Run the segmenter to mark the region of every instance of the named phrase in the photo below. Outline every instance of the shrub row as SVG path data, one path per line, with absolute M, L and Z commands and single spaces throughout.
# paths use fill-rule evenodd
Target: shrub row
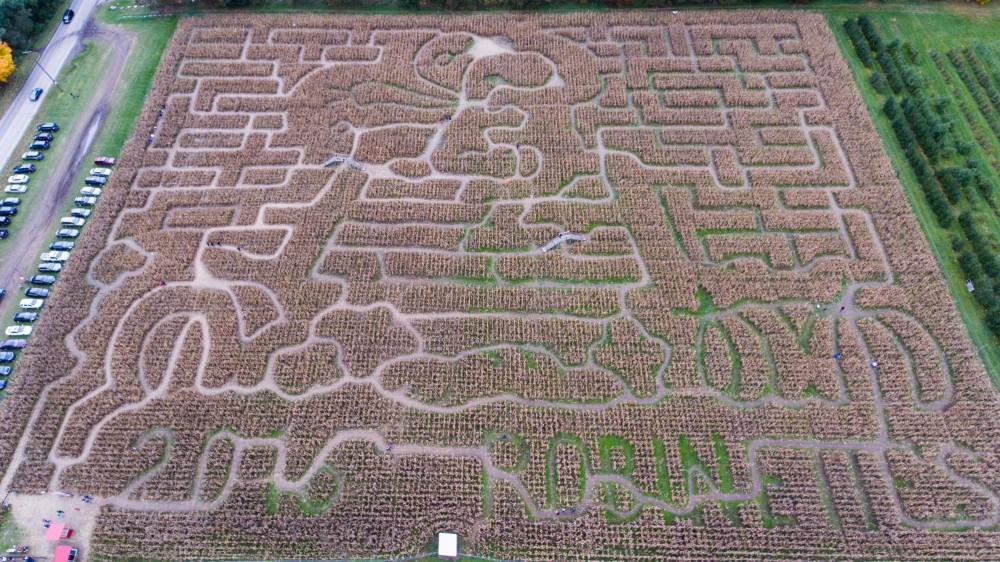
M 943 118 L 944 104 L 937 104 L 933 107 L 925 93 L 921 92 L 916 96 L 903 98 L 901 104 L 905 116 L 922 148 L 932 163 L 942 159 L 949 159 L 955 157 L 957 148 L 952 135 L 952 125 Z
M 958 255 L 959 263 L 968 280 L 973 283 L 973 296 L 987 312 L 986 317 L 987 326 L 995 336 L 1000 337 L 1000 299 L 997 294 L 1000 289 L 1000 263 L 989 239 L 981 233 L 971 212 L 963 211 L 957 219 L 968 243 L 958 239 L 953 245 Z
M 974 48 L 977 55 L 986 61 L 985 66 L 990 75 L 998 86 L 1000 86 L 1000 62 L 998 62 L 997 56 L 993 54 L 982 44 L 976 44 Z
M 920 145 L 893 97 L 888 97 L 883 107 L 883 111 L 889 119 L 896 137 L 902 147 L 907 160 L 914 172 L 921 186 L 926 198 L 940 225 L 946 228 L 952 224 L 953 218 L 948 202 L 943 196 L 932 169 L 926 157 L 916 148 Z
M 971 201 L 977 192 L 993 207 L 994 187 L 979 161 L 969 158 L 960 163 L 953 162 L 959 155 L 969 157 L 975 145 L 957 137 L 947 117 L 948 97 L 930 98 L 917 65 L 918 55 L 912 46 L 896 40 L 885 43 L 871 20 L 866 15 L 844 23 L 844 27 L 862 62 L 872 70 L 869 79 L 871 86 L 886 98 L 883 110 L 930 207 L 941 227 L 950 228 L 956 223 L 953 205 L 959 205 L 963 197 Z M 985 312 L 986 323 L 993 334 L 1000 338 L 1000 264 L 992 237 L 978 229 L 974 215 L 966 209 L 958 214 L 958 226 L 953 229 L 952 247 L 964 275 L 974 286 L 973 296 Z M 980 46 L 975 50 L 969 48 L 947 52 L 947 56 L 995 134 L 1000 133 L 997 113 L 1000 109 L 1000 73 L 986 49 Z M 931 57 L 951 87 L 950 81 L 939 54 L 931 52 Z M 870 63 L 873 58 L 878 67 Z
M 968 65 L 968 61 L 957 52 L 953 50 L 947 53 L 948 58 L 956 72 L 975 102 L 981 114 L 986 121 L 995 136 L 1000 137 L 1000 121 L 991 101 L 986 92 L 972 74 L 971 70 Z
M 867 68 L 872 68 L 874 63 L 870 47 L 867 41 L 863 35 L 856 20 L 852 19 L 847 19 L 844 24 L 845 30 L 857 53 L 859 59 Z
M 972 71 L 977 81 L 983 89 L 987 97 L 995 109 L 1000 111 L 1000 91 L 992 81 L 986 68 L 975 52 L 971 49 L 967 47 L 962 52 Z
M 862 33 L 870 46 L 872 51 L 877 52 L 882 51 L 882 42 L 881 37 L 870 18 L 866 15 L 863 15 L 858 18 L 857 23 Z

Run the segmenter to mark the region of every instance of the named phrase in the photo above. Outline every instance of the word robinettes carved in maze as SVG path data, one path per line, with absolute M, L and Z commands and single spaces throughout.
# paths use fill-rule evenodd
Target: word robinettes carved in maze
M 59 490 L 95 495 L 102 504 L 90 548 L 108 558 L 209 559 L 384 557 L 425 553 L 439 531 L 457 532 L 464 550 L 506 559 L 571 559 L 952 558 L 997 551 L 1000 516 L 1000 406 L 823 16 L 798 11 L 433 17 L 218 16 L 184 19 L 164 57 L 137 130 L 39 331 L 48 345 L 34 345 L 2 415 L 7 427 L 27 430 L 24 447 L 7 434 L 0 448 L 16 464 L 15 491 Z M 562 232 L 577 236 L 543 251 Z

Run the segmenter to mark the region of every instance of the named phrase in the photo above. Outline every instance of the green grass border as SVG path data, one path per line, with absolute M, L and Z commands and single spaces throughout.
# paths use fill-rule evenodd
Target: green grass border
M 7 550 L 23 543 L 24 539 L 24 531 L 17 524 L 10 508 L 4 509 L 0 507 L 0 538 L 0 552 L 5 552 Z

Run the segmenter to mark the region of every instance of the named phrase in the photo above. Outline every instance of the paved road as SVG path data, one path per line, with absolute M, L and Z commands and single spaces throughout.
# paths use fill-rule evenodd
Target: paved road
M 46 96 L 55 87 L 50 79 L 36 64 L 29 77 L 0 121 L 0 163 L 6 162 L 15 151 L 23 150 L 20 141 L 27 128 L 32 125 L 41 102 L 30 102 L 28 97 L 33 89 L 37 87 L 43 88 Z M 70 7 L 77 13 L 69 25 L 60 24 L 47 45 L 43 48 L 39 63 L 53 76 L 57 76 L 67 61 L 71 59 L 79 46 L 87 23 L 91 19 L 98 4 L 98 0 L 74 0 Z

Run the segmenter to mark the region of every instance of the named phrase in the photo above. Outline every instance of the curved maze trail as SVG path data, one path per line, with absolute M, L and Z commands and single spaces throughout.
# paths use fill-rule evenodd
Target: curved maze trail
M 134 181 L 111 186 L 130 192 L 81 282 L 95 290 L 86 320 L 61 332 L 76 367 L 44 388 L 4 483 L 22 491 L 63 490 L 96 495 L 103 507 L 92 547 L 111 557 L 142 553 L 159 558 L 413 555 L 440 530 L 456 530 L 473 550 L 524 559 L 634 557 L 668 548 L 684 557 L 704 556 L 718 536 L 734 542 L 732 560 L 777 556 L 957 556 L 990 548 L 1000 516 L 995 441 L 999 430 L 997 398 L 975 356 L 822 16 L 791 12 L 673 15 L 657 12 L 590 16 L 436 18 L 206 17 L 182 22 L 146 109 L 163 108 L 152 132 L 137 131 Z M 167 537 L 136 536 L 129 525 L 171 525 Z M 588 240 L 540 250 L 562 231 L 583 234 Z M 223 527 L 240 529 L 231 541 L 209 539 Z M 260 521 L 283 528 L 277 539 Z

